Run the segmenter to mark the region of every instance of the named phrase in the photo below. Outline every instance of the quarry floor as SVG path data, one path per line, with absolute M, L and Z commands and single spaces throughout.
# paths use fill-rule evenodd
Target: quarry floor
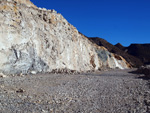
M 140 113 L 150 113 L 150 80 L 144 79 L 143 75 L 139 75 L 132 73 L 135 69 L 130 69 L 126 70 L 113 70 L 101 72 L 97 72 L 81 74 L 74 75 L 56 74 L 39 74 L 35 75 L 15 76 L 9 76 L 0 78 L 0 113 L 82 113 Z

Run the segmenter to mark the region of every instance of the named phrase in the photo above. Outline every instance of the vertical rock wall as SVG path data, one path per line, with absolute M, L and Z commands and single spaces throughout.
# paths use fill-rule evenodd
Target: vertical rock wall
M 23 73 L 27 73 L 31 71 L 42 72 L 49 72 L 55 69 L 64 69 L 64 68 L 72 70 L 83 71 L 92 70 L 96 70 L 102 67 L 105 63 L 103 57 L 99 57 L 100 53 L 96 51 L 95 46 L 86 38 L 80 34 L 78 32 L 76 28 L 67 22 L 67 20 L 60 14 L 53 10 L 47 10 L 38 8 L 32 4 L 29 0 L 26 0 L 27 5 L 19 0 L 5 0 L 0 2 L 0 43 L 0 71 L 10 74 Z M 115 64 L 111 66 L 109 64 L 108 67 L 115 68 Z M 107 62 L 111 62 L 114 58 L 107 60 Z M 105 50 L 106 54 L 109 51 Z M 101 51 L 101 49 L 98 50 Z M 128 66 L 123 66 L 126 67 Z

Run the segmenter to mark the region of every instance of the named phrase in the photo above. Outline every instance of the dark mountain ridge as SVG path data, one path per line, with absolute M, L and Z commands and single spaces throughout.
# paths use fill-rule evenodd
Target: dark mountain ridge
M 125 48 L 122 44 L 118 43 L 115 45 L 115 46 L 122 50 L 126 49 Z
M 129 46 L 124 48 L 124 52 L 125 51 L 129 54 L 134 56 L 138 58 L 142 61 L 143 64 L 150 64 L 150 44 L 132 44 Z
M 130 46 L 126 47 L 125 48 L 122 44 L 118 43 L 115 45 L 112 44 L 108 42 L 104 39 L 97 37 L 89 37 L 89 40 L 93 42 L 94 43 L 95 43 L 100 46 L 103 46 L 108 49 L 108 51 L 112 52 L 113 53 L 117 54 L 125 58 L 133 67 L 137 67 L 141 66 L 145 64 L 150 64 L 150 44 L 131 44 Z

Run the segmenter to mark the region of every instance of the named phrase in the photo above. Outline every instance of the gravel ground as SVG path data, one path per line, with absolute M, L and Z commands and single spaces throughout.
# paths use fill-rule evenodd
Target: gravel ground
M 0 113 L 81 113 L 79 112 L 86 113 L 150 113 L 150 80 L 146 80 L 142 79 L 141 75 L 138 75 L 130 73 L 133 69 L 131 70 L 114 70 L 102 72 L 97 72 L 82 74 L 75 75 L 55 74 L 43 74 L 20 76 L 10 76 L 3 78 L 2 76 L 0 79 Z

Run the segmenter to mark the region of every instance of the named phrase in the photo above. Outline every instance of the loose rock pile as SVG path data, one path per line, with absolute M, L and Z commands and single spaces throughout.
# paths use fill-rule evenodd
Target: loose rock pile
M 54 69 L 49 73 L 58 74 L 78 74 L 81 73 L 75 70 L 70 70 L 66 68 L 62 68 L 64 69 Z

